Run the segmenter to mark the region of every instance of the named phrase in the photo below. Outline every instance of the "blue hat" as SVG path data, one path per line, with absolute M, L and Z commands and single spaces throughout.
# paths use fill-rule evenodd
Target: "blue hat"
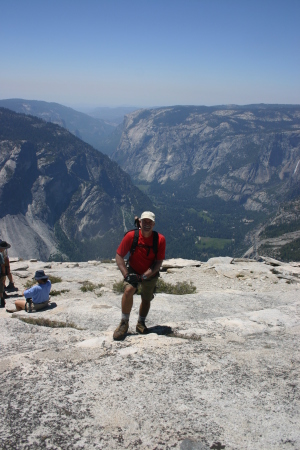
M 0 241 L 0 248 L 2 248 L 7 249 L 11 247 L 11 245 L 5 241 L 1 240 Z
M 50 278 L 46 275 L 45 274 L 43 270 L 39 270 L 35 272 L 35 274 L 34 279 L 37 280 L 44 280 Z

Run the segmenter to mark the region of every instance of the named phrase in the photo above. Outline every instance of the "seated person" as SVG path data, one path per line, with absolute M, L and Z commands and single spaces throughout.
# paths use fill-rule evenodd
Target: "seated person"
M 51 288 L 51 282 L 45 274 L 43 270 L 37 270 L 34 277 L 38 284 L 24 291 L 23 294 L 26 300 L 15 300 L 15 306 L 17 311 L 24 310 L 28 311 L 28 300 L 32 300 L 33 305 L 32 306 L 36 311 L 46 307 L 50 302 L 49 296 Z

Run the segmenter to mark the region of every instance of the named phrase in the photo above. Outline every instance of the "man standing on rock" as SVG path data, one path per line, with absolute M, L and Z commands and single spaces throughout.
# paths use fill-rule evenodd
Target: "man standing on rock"
M 141 334 L 147 334 L 148 330 L 145 323 L 146 318 L 150 309 L 150 303 L 154 296 L 153 294 L 159 275 L 159 270 L 165 257 L 166 240 L 163 235 L 153 230 L 155 223 L 155 214 L 149 211 L 142 213 L 140 220 L 140 228 L 138 231 L 138 239 L 135 243 L 135 230 L 128 232 L 124 237 L 117 250 L 116 257 L 117 264 L 124 277 L 124 292 L 122 298 L 122 316 L 120 324 L 114 332 L 113 336 L 114 340 L 121 340 L 125 337 L 129 327 L 129 318 L 133 303 L 133 296 L 137 289 L 139 283 L 141 283 L 141 301 L 138 320 L 136 327 L 136 331 Z M 124 258 L 130 251 L 129 261 L 127 267 Z

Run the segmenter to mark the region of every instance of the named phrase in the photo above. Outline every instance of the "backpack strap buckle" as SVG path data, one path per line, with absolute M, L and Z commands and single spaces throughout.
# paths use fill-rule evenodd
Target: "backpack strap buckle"
M 31 313 L 33 310 L 33 302 L 31 298 L 27 298 L 29 299 L 26 299 L 25 306 L 25 311 L 29 313 Z

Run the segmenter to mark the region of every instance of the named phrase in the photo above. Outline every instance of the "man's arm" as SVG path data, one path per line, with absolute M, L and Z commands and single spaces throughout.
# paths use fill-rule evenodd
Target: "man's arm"
M 116 262 L 118 267 L 122 274 L 124 278 L 128 275 L 128 271 L 126 266 L 124 258 L 122 257 L 117 253 L 116 256 Z
M 147 269 L 143 275 L 147 277 L 148 278 L 153 276 L 159 271 L 162 264 L 163 260 L 158 260 L 153 263 L 153 265 L 148 269 Z
M 24 297 L 27 298 L 32 298 L 32 296 L 34 292 L 35 289 L 33 289 L 37 286 L 32 286 L 32 287 L 25 290 L 24 290 L 22 295 L 26 296 Z

